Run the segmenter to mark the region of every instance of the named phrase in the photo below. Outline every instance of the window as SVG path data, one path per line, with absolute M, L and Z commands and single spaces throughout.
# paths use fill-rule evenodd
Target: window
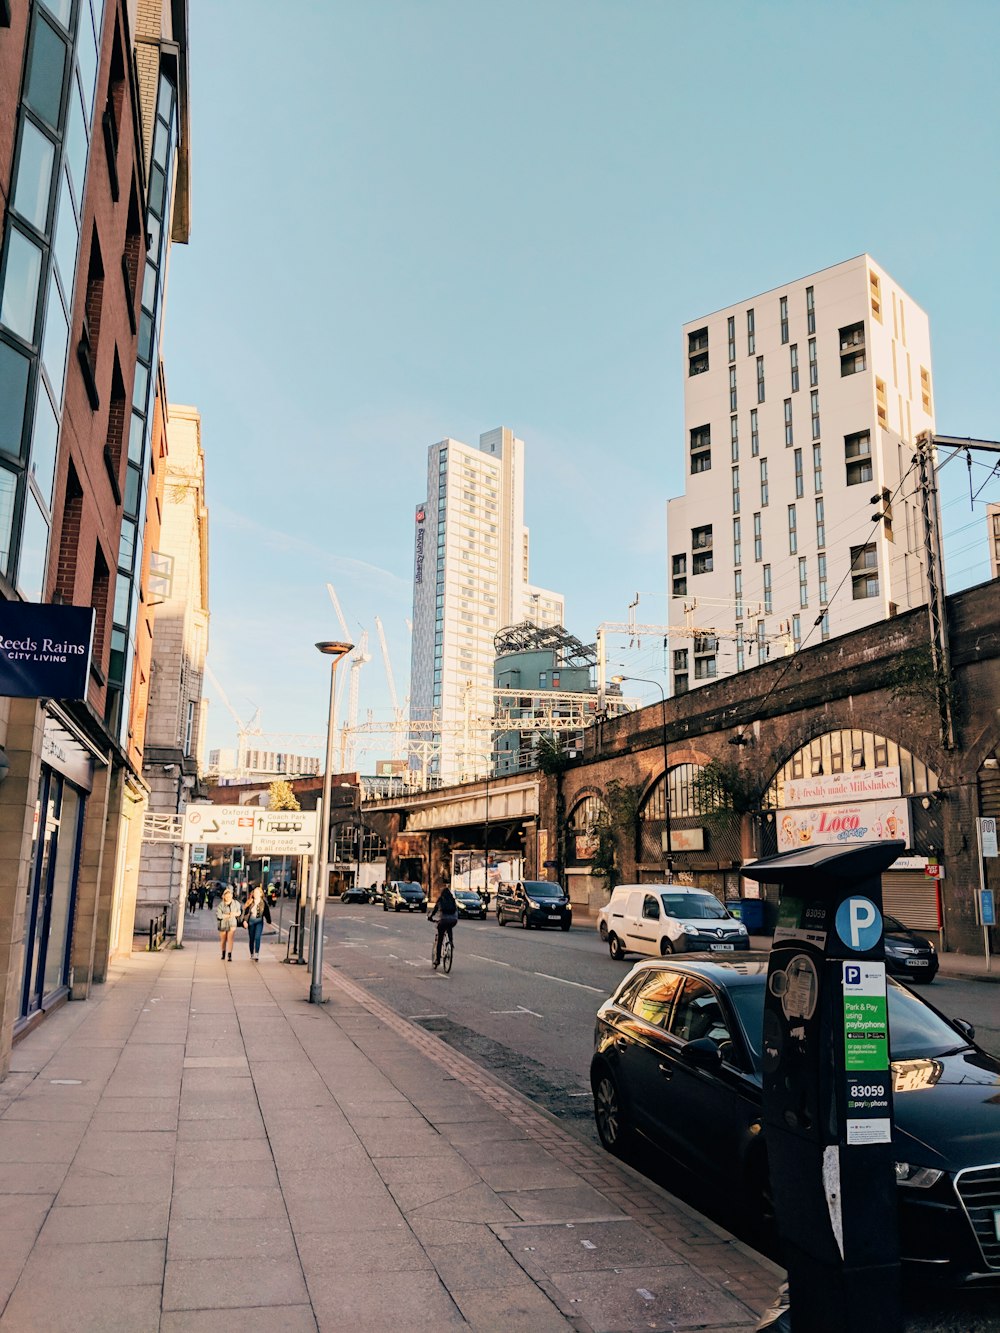
M 808 343 L 809 367 L 809 382 L 811 387 L 816 387 L 818 384 L 818 372 L 817 351 L 816 338 L 811 338 Z
M 737 671 L 743 670 L 745 666 L 745 648 L 744 633 L 742 624 L 737 624 L 736 629 L 736 667 Z
M 882 304 L 880 280 L 879 276 L 872 271 L 869 271 L 870 295 L 870 303 L 873 316 L 882 324 Z
M 743 612 L 743 587 L 742 572 L 739 568 L 734 571 L 734 584 L 735 618 L 738 620 L 742 618 Z
M 731 365 L 729 369 L 729 398 L 730 412 L 736 412 L 737 408 L 737 388 L 736 369 L 735 365 Z
M 932 415 L 932 399 L 930 373 L 925 367 L 921 366 L 920 371 L 921 396 L 923 409 L 926 414 Z
M 26 74 L 23 98 L 25 104 L 53 129 L 58 129 L 61 113 L 64 75 L 67 53 L 66 44 L 50 24 L 44 20 L 36 8 L 31 44 L 30 62 Z
M 674 679 L 674 693 L 678 695 L 686 693 L 689 687 L 689 678 L 687 673 L 676 673 Z
M 732 512 L 737 515 L 740 511 L 740 491 L 739 468 L 734 466 L 731 470 L 732 474 Z
M 864 321 L 861 321 L 848 326 L 841 327 L 839 331 L 839 341 L 841 368 L 841 376 L 845 377 L 866 370 L 865 337 Z
M 0 322 L 30 345 L 35 342 L 35 321 L 37 312 L 43 253 L 41 247 L 17 228 L 10 226 L 8 230 L 6 257 L 2 277 L 2 299 L 0 303 Z
M 754 311 L 752 308 L 747 310 L 747 355 L 755 355 L 755 320 Z
M 821 640 L 824 641 L 828 640 L 830 636 L 829 619 L 829 612 L 827 611 L 822 614 L 821 621 Z
M 706 657 L 696 657 L 695 662 L 695 675 L 696 679 L 708 679 L 715 678 L 717 674 L 717 659 L 715 655 Z
M 183 747 L 183 753 L 189 756 L 192 752 L 192 747 L 194 732 L 195 710 L 196 706 L 194 700 L 188 700 L 187 705 L 184 740 Z
M 788 299 L 786 295 L 779 298 L 779 312 L 781 343 L 787 345 L 789 338 L 788 309 Z
M 804 494 L 803 458 L 802 449 L 796 449 L 793 454 L 794 464 L 794 469 L 795 491 L 796 498 L 802 498 Z
M 691 473 L 694 474 L 710 470 L 711 466 L 711 433 L 709 425 L 704 425 L 690 430 Z
M 862 431 L 845 436 L 845 452 L 847 484 L 853 485 L 871 482 L 873 475 L 871 456 L 871 447 L 870 432 Z
M 756 646 L 758 663 L 762 663 L 767 655 L 766 630 L 765 620 L 758 620 L 756 623 Z
M 709 370 L 709 357 L 707 352 L 689 358 L 689 377 L 705 373 Z
M 817 546 L 821 548 L 825 546 L 825 521 L 824 502 L 822 497 L 815 499 L 816 536 L 817 540 Z
M 821 605 L 825 605 L 828 601 L 827 580 L 827 561 L 826 554 L 822 552 L 817 557 L 818 586 L 819 600 Z
M 688 336 L 689 376 L 707 372 L 709 368 L 708 341 L 708 326 L 689 332 Z
M 841 376 L 844 377 L 866 371 L 866 358 L 864 350 L 847 356 L 841 356 Z
M 750 412 L 751 432 L 751 452 L 752 456 L 757 456 L 759 452 L 758 410 L 755 408 Z
M 793 555 L 797 553 L 797 515 L 796 506 L 793 504 L 788 506 L 787 510 L 788 520 L 788 531 L 789 553 Z
M 731 459 L 734 463 L 738 461 L 739 455 L 738 428 L 738 419 L 735 415 L 731 417 Z
M 794 649 L 797 650 L 801 647 L 801 616 L 796 614 L 792 618 L 792 640 Z
M 823 489 L 821 445 L 816 442 L 813 446 L 814 493 L 819 494 Z
M 784 424 L 785 446 L 790 448 L 793 444 L 793 432 L 792 403 L 790 398 L 784 400 Z
M 876 547 L 873 543 L 863 547 L 851 547 L 852 596 L 854 600 L 859 600 L 879 597 L 879 588 Z
M 765 614 L 771 614 L 773 610 L 772 581 L 771 566 L 768 564 L 764 564 L 763 570 L 764 608 Z
M 0 451 L 15 456 L 20 456 L 30 363 L 28 358 L 8 343 L 0 341 Z M 6 482 L 6 475 L 0 478 L 0 485 Z M 0 557 L 0 569 L 6 563 Z
M 792 393 L 798 392 L 800 387 L 799 378 L 799 369 L 797 345 L 790 345 L 790 368 L 791 390 Z
M 712 542 L 712 525 L 709 525 L 692 530 L 692 546 L 694 553 L 692 559 L 692 576 L 712 571 L 713 567 Z
M 806 289 L 807 332 L 811 335 L 815 334 L 816 330 L 814 294 L 814 290 L 811 286 Z
M 681 554 L 672 556 L 672 590 L 673 596 L 687 596 L 687 554 Z
M 759 461 L 760 471 L 760 503 L 762 508 L 767 506 L 769 493 L 767 459 L 762 457 Z
M 808 602 L 807 559 L 801 556 L 798 560 L 798 572 L 800 608 L 807 608 Z
M 27 117 L 22 117 L 21 128 L 21 139 L 13 201 L 13 208 L 38 231 L 44 233 L 47 229 L 52 176 L 55 156 L 55 146 Z
M 761 517 L 760 513 L 754 513 L 753 518 L 754 544 L 754 561 L 759 563 L 762 559 L 762 540 Z
M 817 441 L 820 437 L 820 418 L 819 409 L 818 390 L 812 390 L 810 394 L 811 425 L 812 439 Z
M 735 317 L 730 315 L 727 320 L 727 332 L 728 358 L 730 362 L 736 361 L 736 353 Z
M 692 548 L 696 550 L 700 549 L 711 548 L 712 544 L 712 525 L 705 525 L 692 530 Z
M 741 519 L 737 517 L 733 519 L 733 559 L 735 565 L 740 565 L 742 561 Z
M 756 359 L 757 389 L 757 402 L 761 403 L 765 401 L 764 366 L 764 357 L 759 355 Z
M 673 651 L 673 667 L 674 671 L 687 671 L 688 667 L 688 649 L 677 649 Z

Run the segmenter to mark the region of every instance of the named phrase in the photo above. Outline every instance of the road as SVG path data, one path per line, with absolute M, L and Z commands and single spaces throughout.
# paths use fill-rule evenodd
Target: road
M 513 924 L 502 930 L 491 915 L 485 922 L 462 921 L 456 929 L 455 964 L 448 977 L 429 966 L 433 929 L 422 913 L 387 914 L 378 907 L 330 903 L 326 918 L 326 959 L 407 1018 L 434 1033 L 562 1120 L 569 1132 L 597 1143 L 588 1082 L 595 1012 L 635 961 L 614 962 L 591 924 L 576 926 L 570 931 L 525 931 Z M 973 1022 L 979 1043 L 1000 1058 L 1000 985 L 940 978 L 918 992 L 944 1014 Z M 758 1224 L 675 1168 L 644 1153 L 631 1164 L 750 1244 L 781 1261 L 772 1238 L 762 1237 Z M 1000 1293 L 936 1296 L 921 1292 L 918 1317 L 911 1310 L 906 1329 L 938 1333 L 976 1333 L 1000 1327 Z

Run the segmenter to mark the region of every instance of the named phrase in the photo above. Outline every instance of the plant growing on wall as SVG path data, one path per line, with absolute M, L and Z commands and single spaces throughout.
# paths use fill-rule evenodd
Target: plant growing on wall
M 697 771 L 691 782 L 697 807 L 710 826 L 718 830 L 728 826 L 733 816 L 740 817 L 759 808 L 764 786 L 758 777 L 748 774 L 736 764 L 712 760 Z
M 604 879 L 608 893 L 619 882 L 622 839 L 629 836 L 634 841 L 638 814 L 641 800 L 641 786 L 614 779 L 609 782 L 604 795 L 604 806 L 590 828 L 590 834 L 597 839 L 597 847 L 592 863 L 591 874 Z
M 268 800 L 268 809 L 272 811 L 289 810 L 296 811 L 301 808 L 299 803 L 289 782 L 285 780 L 276 780 L 269 783 Z

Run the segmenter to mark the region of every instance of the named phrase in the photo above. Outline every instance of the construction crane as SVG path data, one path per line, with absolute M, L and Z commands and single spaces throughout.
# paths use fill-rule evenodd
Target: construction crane
M 347 722 L 341 733 L 341 771 L 349 771 L 353 769 L 355 754 L 355 733 L 357 728 L 359 701 L 360 671 L 365 664 L 371 661 L 371 656 L 368 651 L 368 630 L 362 629 L 360 644 L 350 656 L 350 683 Z
M 404 715 L 399 703 L 384 629 L 380 617 L 376 615 L 374 619 L 380 645 L 393 713 L 393 718 L 396 723 L 404 722 Z M 396 761 L 401 760 L 404 754 L 404 737 L 402 729 L 393 732 L 392 745 L 392 759 Z
M 237 768 L 241 774 L 246 770 L 247 736 L 261 737 L 262 733 L 259 725 L 261 710 L 257 707 L 249 723 L 245 722 L 235 710 L 215 673 L 206 661 L 204 671 L 225 707 L 235 721 L 237 729 Z

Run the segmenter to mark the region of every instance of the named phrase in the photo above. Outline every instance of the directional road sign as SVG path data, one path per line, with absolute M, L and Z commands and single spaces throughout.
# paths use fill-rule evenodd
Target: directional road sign
M 258 810 L 255 814 L 252 844 L 252 855 L 314 855 L 317 845 L 317 817 L 315 811 L 280 811 Z
M 217 805 L 189 805 L 185 810 L 183 841 L 190 843 L 204 843 L 212 845 L 247 846 L 252 840 L 255 816 L 259 812 L 253 807 L 238 805 L 227 806 Z

